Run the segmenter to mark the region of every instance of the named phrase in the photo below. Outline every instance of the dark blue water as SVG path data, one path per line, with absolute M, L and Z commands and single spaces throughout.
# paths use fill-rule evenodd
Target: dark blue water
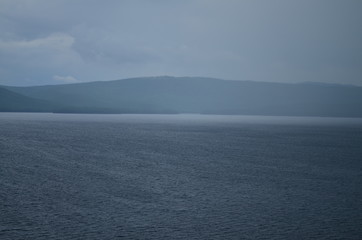
M 16 114 L 0 113 L 0 239 L 216 239 L 362 239 L 362 119 L 262 117 L 236 117 L 181 115 L 166 116 L 144 115 L 72 115 L 50 114 Z

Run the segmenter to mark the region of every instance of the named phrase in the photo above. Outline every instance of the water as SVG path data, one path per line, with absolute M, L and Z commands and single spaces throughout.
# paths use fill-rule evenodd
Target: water
M 100 115 L 20 114 L 0 113 L 0 239 L 233 239 L 362 239 L 362 119 L 354 119 L 232 116 L 172 115 Z

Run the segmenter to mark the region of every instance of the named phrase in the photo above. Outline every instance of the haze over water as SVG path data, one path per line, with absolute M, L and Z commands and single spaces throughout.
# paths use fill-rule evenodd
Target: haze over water
M 178 115 L 99 115 L 0 113 L 0 239 L 218 239 L 359 239 L 362 235 L 362 147 L 362 119 L 290 117 Z

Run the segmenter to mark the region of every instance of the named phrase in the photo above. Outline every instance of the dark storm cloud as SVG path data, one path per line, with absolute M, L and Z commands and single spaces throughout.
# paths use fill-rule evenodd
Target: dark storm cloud
M 209 76 L 230 79 L 291 82 L 310 81 L 362 84 L 362 33 L 361 1 L 315 0 L 300 1 L 280 0 L 273 1 L 203 0 L 168 1 L 164 0 L 151 1 L 141 0 L 136 1 L 56 0 L 21 0 L 17 1 L 0 0 L 0 84 L 19 85 L 117 79 L 126 77 L 156 75 Z

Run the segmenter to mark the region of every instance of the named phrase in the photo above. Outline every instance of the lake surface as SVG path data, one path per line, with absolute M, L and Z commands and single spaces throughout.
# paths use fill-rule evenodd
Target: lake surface
M 0 239 L 8 240 L 25 239 L 362 239 L 362 119 L 283 117 L 173 115 L 100 115 L 0 113 Z

